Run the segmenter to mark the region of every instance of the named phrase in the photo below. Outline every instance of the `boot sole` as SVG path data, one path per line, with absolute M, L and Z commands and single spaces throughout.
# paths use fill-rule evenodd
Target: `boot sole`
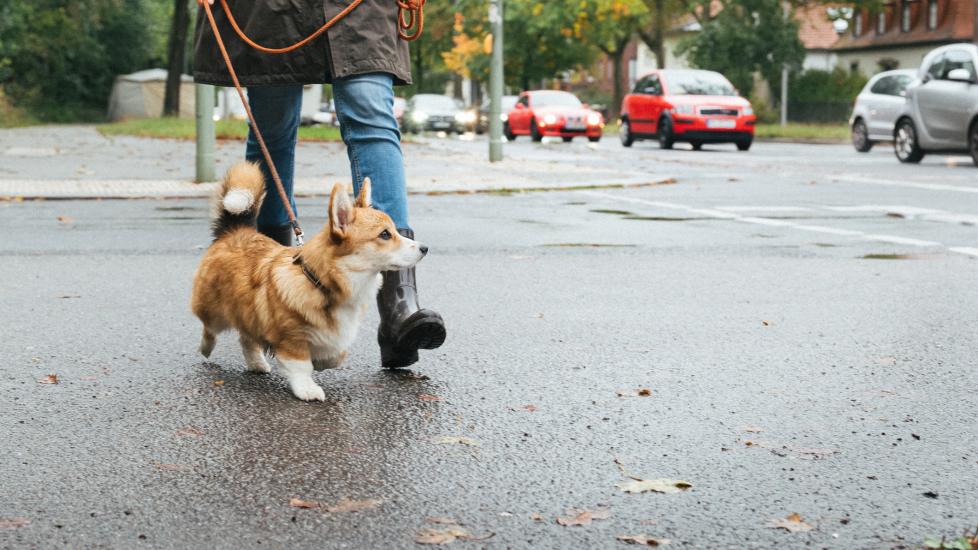
M 441 346 L 448 336 L 442 319 L 421 318 L 413 325 L 407 328 L 394 346 L 381 346 L 381 352 L 382 366 L 389 369 L 406 367 L 414 364 L 419 360 L 418 349 L 435 349 Z

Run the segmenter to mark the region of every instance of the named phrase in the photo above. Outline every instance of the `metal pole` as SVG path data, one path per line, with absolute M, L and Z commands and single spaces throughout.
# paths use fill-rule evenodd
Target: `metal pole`
M 780 126 L 786 126 L 788 113 L 788 81 L 789 75 L 788 66 L 784 65 L 782 69 L 781 82 Z
M 214 108 L 215 92 L 213 85 L 195 84 L 196 148 L 196 183 L 215 181 L 215 140 Z
M 503 144 L 505 140 L 502 134 L 503 124 L 501 119 L 503 87 L 504 83 L 503 54 L 503 0 L 490 0 L 489 13 L 489 21 L 491 25 L 492 39 L 492 50 L 490 84 L 489 136 L 489 162 L 497 162 L 503 160 Z

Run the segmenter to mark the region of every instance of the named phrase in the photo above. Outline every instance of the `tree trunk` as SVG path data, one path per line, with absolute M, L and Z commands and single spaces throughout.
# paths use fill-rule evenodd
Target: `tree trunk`
M 187 0 L 175 0 L 168 45 L 168 72 L 165 90 L 163 116 L 179 116 L 181 79 L 185 65 L 187 36 L 189 27 L 189 13 Z
M 624 87 L 622 81 L 623 74 L 622 63 L 627 42 L 625 47 L 620 45 L 611 53 L 611 58 L 613 62 L 613 67 L 614 83 L 613 90 L 614 98 L 613 105 L 609 106 L 608 112 L 610 120 L 618 117 L 620 108 L 624 95 Z
M 664 0 L 655 0 L 655 27 L 654 32 L 655 52 L 658 69 L 666 69 L 666 64 L 664 38 L 666 22 L 664 11 Z

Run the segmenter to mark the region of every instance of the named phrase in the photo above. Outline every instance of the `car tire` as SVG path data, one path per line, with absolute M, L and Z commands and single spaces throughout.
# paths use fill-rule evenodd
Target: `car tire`
M 596 136 L 592 137 L 588 137 L 589 142 L 593 143 L 597 143 L 600 142 L 601 138 L 601 136 Z
M 699 141 L 691 141 L 690 144 L 691 145 L 693 150 L 695 151 L 699 151 L 702 149 L 703 143 Z
M 672 123 L 670 118 L 662 118 L 659 123 L 657 132 L 659 144 L 661 149 L 672 149 L 675 142 L 672 132 Z
M 627 148 L 632 146 L 635 140 L 634 136 L 631 131 L 630 122 L 626 119 L 622 120 L 619 126 L 619 137 L 622 145 Z
M 738 150 L 741 151 L 747 151 L 751 148 L 753 139 L 751 138 L 746 138 L 739 140 L 735 143 Z
M 969 148 L 972 159 L 975 166 L 978 166 L 978 119 L 972 123 L 969 133 Z
M 925 153 L 920 147 L 917 138 L 915 124 L 909 119 L 905 118 L 898 122 L 895 132 L 894 141 L 894 152 L 900 162 L 905 163 L 919 163 L 923 158 Z
M 569 143 L 573 141 L 573 137 L 565 136 L 566 137 L 562 137 L 563 142 L 565 143 Z
M 513 132 L 508 121 L 503 124 L 503 133 L 505 138 L 509 141 L 513 141 L 516 139 L 516 135 Z
M 531 121 L 531 126 L 530 130 L 531 138 L 533 142 L 541 142 L 543 137 L 540 132 L 535 120 Z
M 868 129 L 865 123 L 862 119 L 857 119 L 853 124 L 851 130 L 851 141 L 856 151 L 863 153 L 869 152 L 872 148 L 874 144 L 869 138 Z

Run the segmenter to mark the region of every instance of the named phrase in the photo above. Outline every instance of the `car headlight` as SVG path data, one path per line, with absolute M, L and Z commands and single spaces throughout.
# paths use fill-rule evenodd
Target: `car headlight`
M 552 114 L 548 114 L 546 115 L 545 115 L 543 120 L 545 124 L 550 125 L 556 124 L 557 120 L 556 116 Z
M 422 123 L 427 120 L 428 116 L 426 112 L 420 111 L 414 111 L 411 116 L 412 120 L 417 123 Z
M 504 113 L 502 113 L 501 115 L 500 113 L 500 118 L 503 122 L 507 122 L 508 120 L 508 114 Z
M 454 119 L 459 123 L 463 124 L 467 124 L 471 123 L 475 121 L 476 117 L 475 113 L 470 111 L 457 112 Z
M 692 105 L 679 105 L 673 107 L 672 111 L 676 114 L 692 115 L 694 113 L 694 109 Z
M 593 126 L 597 126 L 601 124 L 601 116 L 597 113 L 590 113 L 587 117 L 587 121 L 588 125 Z
M 754 114 L 753 110 L 751 106 L 747 106 L 742 109 L 742 116 L 749 116 Z

